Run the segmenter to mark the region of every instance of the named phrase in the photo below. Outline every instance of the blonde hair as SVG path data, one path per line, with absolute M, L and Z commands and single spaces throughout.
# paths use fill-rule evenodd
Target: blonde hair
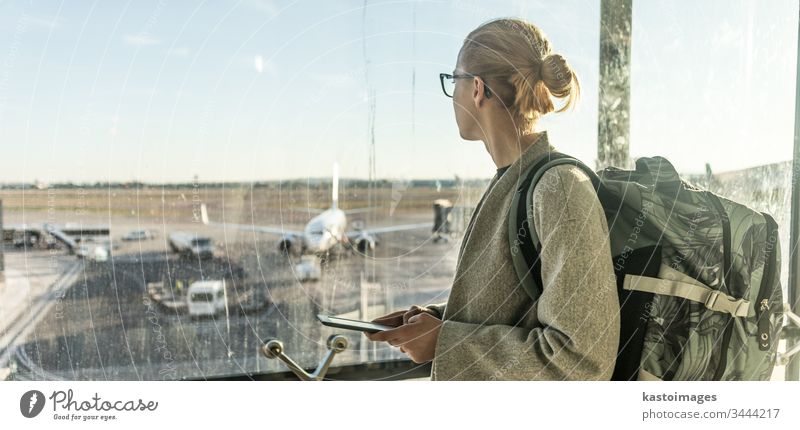
M 580 94 L 580 84 L 577 76 L 564 57 L 559 54 L 553 53 L 549 42 L 542 31 L 531 23 L 515 18 L 501 18 L 484 23 L 470 33 L 465 39 L 459 55 L 459 62 L 465 71 L 479 76 L 484 79 L 489 88 L 513 114 L 521 132 L 532 132 L 536 121 L 542 116 L 552 111 L 561 112 L 575 106 Z M 556 110 L 552 99 L 566 99 L 564 105 Z

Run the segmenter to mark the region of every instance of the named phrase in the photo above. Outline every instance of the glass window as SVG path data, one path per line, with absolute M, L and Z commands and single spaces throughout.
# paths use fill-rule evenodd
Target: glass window
M 208 239 L 195 239 L 191 241 L 194 246 L 209 246 L 211 243 L 212 242 Z
M 3 230 L 5 278 L 41 301 L 2 302 L 0 337 L 10 340 L 12 379 L 123 380 L 180 379 L 287 372 L 282 362 L 265 358 L 259 349 L 269 338 L 283 341 L 286 353 L 302 367 L 313 369 L 327 352 L 326 339 L 336 332 L 348 337 L 349 348 L 336 356 L 333 366 L 410 360 L 397 348 L 367 340 L 362 334 L 323 326 L 315 317 L 320 313 L 365 321 L 413 305 L 447 302 L 463 233 L 496 168 L 482 142 L 462 140 L 454 117 L 452 100 L 442 94 L 439 73 L 452 73 L 464 37 L 481 23 L 500 16 L 519 16 L 539 25 L 581 78 L 582 97 L 576 111 L 544 117 L 540 125 L 556 148 L 591 163 L 597 157 L 600 5 L 582 0 L 403 2 L 309 2 L 210 2 L 199 5 L 139 0 L 122 16 L 116 5 L 81 3 L 68 6 L 20 1 L 0 2 L 0 131 L 4 143 L 0 179 Z M 704 184 L 729 197 L 774 214 L 781 228 L 783 283 L 786 288 L 797 30 L 797 2 L 680 2 L 636 2 L 633 15 L 630 156 L 663 155 L 691 178 L 715 178 Z M 217 302 L 213 293 L 189 293 L 193 283 L 224 280 L 225 308 L 203 320 L 190 318 L 188 301 Z M 338 241 L 319 243 L 322 229 L 305 227 L 319 216 Z M 21 314 L 35 315 L 33 332 L 20 325 Z M 434 237 L 431 226 L 448 218 L 449 229 Z M 85 237 L 99 238 L 84 250 L 78 244 Z M 448 207 L 449 216 L 443 218 L 434 208 Z
M 280 361 L 266 359 L 258 349 L 270 338 L 282 340 L 289 355 L 303 367 L 314 367 L 326 351 L 326 339 L 335 332 L 347 335 L 351 346 L 333 364 L 342 365 L 409 359 L 396 348 L 368 341 L 362 334 L 322 326 L 315 315 L 321 313 L 368 320 L 400 308 L 447 301 L 463 229 L 495 169 L 482 144 L 460 140 L 450 100 L 441 94 L 438 73 L 452 71 L 463 39 L 476 25 L 500 15 L 548 16 L 547 34 L 591 86 L 597 65 L 598 10 L 581 2 L 470 1 L 391 3 L 354 0 L 341 3 L 300 1 L 259 8 L 255 2 L 205 4 L 198 7 L 152 1 L 137 2 L 121 19 L 115 6 L 78 4 L 65 8 L 19 1 L 0 4 L 0 53 L 5 67 L 0 75 L 0 123 L 5 141 L 18 143 L 4 149 L 3 159 L 23 160 L 1 171 L 4 226 L 17 228 L 5 257 L 7 275 L 32 270 L 47 274 L 31 280 L 32 295 L 55 289 L 54 301 L 36 309 L 36 335 L 17 339 L 13 379 L 179 379 L 288 371 Z M 42 232 L 45 223 L 62 228 L 74 222 L 84 227 L 66 237 L 94 234 L 107 242 L 110 258 L 96 258 L 92 248 L 76 259 L 70 244 Z M 551 125 L 566 149 L 593 150 L 577 144 L 593 134 L 595 103 L 589 95 L 583 109 L 572 114 L 579 126 Z M 225 279 L 226 309 L 199 321 L 189 317 L 188 301 L 214 301 L 214 293 L 189 293 L 193 283 Z M 327 217 L 341 243 L 319 243 L 303 234 L 307 224 L 335 203 L 344 216 Z M 433 203 L 443 198 L 453 205 L 449 240 L 432 241 Z M 391 227 L 428 223 L 420 229 L 391 231 Z M 333 185 L 333 164 L 338 164 L 338 188 Z M 14 307 L 15 315 L 28 310 L 27 302 Z M 219 244 L 212 256 L 205 247 Z
M 787 1 L 765 2 L 705 2 L 674 1 L 670 2 L 637 2 L 633 9 L 630 152 L 632 157 L 661 155 L 669 159 L 679 172 L 694 183 L 757 210 L 772 214 L 779 226 L 782 262 L 780 274 L 784 300 L 788 300 L 789 244 L 792 179 L 792 152 L 795 128 L 795 97 L 798 32 L 797 2 Z M 784 379 L 784 368 L 777 365 L 772 378 Z
M 190 300 L 194 302 L 211 302 L 215 299 L 214 298 L 212 293 L 194 293 L 190 295 Z

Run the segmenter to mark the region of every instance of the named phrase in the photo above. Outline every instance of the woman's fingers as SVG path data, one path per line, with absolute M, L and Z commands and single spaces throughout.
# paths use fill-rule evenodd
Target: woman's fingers
M 387 325 L 393 327 L 397 327 L 403 324 L 403 315 L 399 315 L 394 317 L 383 317 L 370 321 L 377 324 Z
M 371 322 L 379 324 L 387 325 L 393 327 L 398 327 L 404 323 L 404 315 L 408 310 L 399 310 L 378 318 L 371 320 Z
M 384 320 L 391 319 L 395 318 L 404 314 L 407 310 L 399 310 L 383 316 L 382 316 L 372 320 L 372 322 L 377 322 L 380 320 Z
M 417 306 L 418 305 L 413 305 L 409 310 L 404 313 L 402 321 L 402 324 L 407 324 L 409 319 L 413 316 L 422 312 L 426 312 L 428 308 Z
M 383 316 L 371 320 L 373 323 L 386 325 L 392 327 L 399 327 L 408 323 L 408 320 L 415 315 L 425 312 L 429 312 L 429 308 L 413 305 L 410 309 L 404 310 L 399 310 Z M 371 340 L 375 340 L 373 336 L 368 333 L 364 332 L 365 336 Z

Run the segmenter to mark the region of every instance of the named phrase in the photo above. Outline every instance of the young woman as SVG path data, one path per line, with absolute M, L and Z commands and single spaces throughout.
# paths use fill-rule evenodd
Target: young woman
M 588 176 L 577 167 L 562 164 L 546 171 L 533 191 L 534 227 L 541 241 L 542 294 L 534 301 L 522 287 L 513 266 L 507 231 L 507 221 L 511 201 L 523 170 L 555 148 L 549 143 L 546 131 L 535 132 L 536 121 L 543 115 L 555 111 L 554 101 L 564 100 L 558 112 L 573 106 L 580 94 L 578 78 L 563 56 L 553 52 L 549 42 L 538 27 L 518 19 L 498 19 L 483 24 L 467 36 L 458 55 L 454 72 L 441 78 L 443 89 L 452 99 L 461 138 L 482 141 L 498 169 L 476 207 L 462 243 L 453 284 L 447 302 L 397 311 L 373 320 L 397 328 L 365 336 L 372 340 L 389 342 L 419 364 L 433 360 L 431 380 L 609 380 L 613 372 L 619 340 L 619 306 L 604 214 Z

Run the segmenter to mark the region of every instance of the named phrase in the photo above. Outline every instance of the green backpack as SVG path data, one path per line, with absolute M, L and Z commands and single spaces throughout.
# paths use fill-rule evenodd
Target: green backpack
M 541 293 L 541 270 L 538 236 L 532 227 L 532 195 L 535 185 L 546 170 L 559 164 L 575 164 L 591 178 L 607 218 L 620 307 L 621 329 L 617 360 L 612 380 L 769 380 L 775 364 L 780 330 L 783 324 L 783 301 L 780 283 L 780 255 L 777 225 L 772 217 L 689 184 L 681 179 L 671 164 L 663 157 L 639 158 L 633 171 L 610 167 L 596 173 L 577 159 L 557 152 L 552 152 L 533 163 L 522 174 L 509 211 L 509 237 L 514 267 L 523 288 L 536 301 Z

